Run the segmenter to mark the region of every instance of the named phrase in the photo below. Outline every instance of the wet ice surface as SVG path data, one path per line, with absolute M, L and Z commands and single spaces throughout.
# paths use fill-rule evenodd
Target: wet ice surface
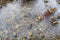
M 48 35 L 49 37 L 52 33 L 52 35 L 56 35 L 60 34 L 60 19 L 58 20 L 59 24 L 55 27 L 51 26 L 50 24 L 45 21 L 47 20 L 42 20 L 42 21 L 38 23 L 38 21 L 37 23 L 35 19 L 37 15 L 38 16 L 40 16 L 44 17 L 42 16 L 44 13 L 44 11 L 48 10 L 46 9 L 50 7 L 50 6 L 58 8 L 57 9 L 57 10 L 54 15 L 57 16 L 57 14 L 60 14 L 60 5 L 54 0 L 49 0 L 49 3 L 47 4 L 49 4 L 47 8 L 46 5 L 43 0 L 37 0 L 36 4 L 35 2 L 34 5 L 29 6 L 31 5 L 23 7 L 22 7 L 20 2 L 19 1 L 21 0 L 17 1 L 14 1 L 13 3 L 9 3 L 4 7 L 0 9 L 0 29 L 4 32 L 6 29 L 6 32 L 2 34 L 3 36 L 7 34 L 9 34 L 11 37 L 15 31 L 16 32 L 17 32 L 20 37 L 20 35 L 24 36 L 28 36 L 27 33 L 28 35 L 28 31 L 32 31 L 34 34 L 34 30 L 35 31 L 38 29 L 43 30 L 43 34 L 47 36 Z M 26 29 L 30 26 L 31 22 L 33 22 L 33 26 L 31 30 Z M 24 14 L 27 14 L 28 17 L 26 18 L 25 19 Z M 17 27 L 17 31 L 16 28 L 15 27 Z M 53 17 L 52 15 L 51 17 Z M 8 30 L 8 31 L 7 32 L 7 30 Z M 8 32 L 9 30 L 9 33 Z M 47 32 L 48 32 L 48 33 L 47 34 Z

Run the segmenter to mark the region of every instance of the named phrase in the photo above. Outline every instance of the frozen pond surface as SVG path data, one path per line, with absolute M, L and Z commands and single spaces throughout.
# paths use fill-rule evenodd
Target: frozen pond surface
M 15 1 L 11 3 L 8 3 L 6 6 L 0 9 L 0 28 L 3 31 L 3 34 L 0 34 L 4 36 L 5 35 L 9 34 L 11 36 L 14 34 L 14 32 L 17 32 L 20 37 L 21 34 L 22 36 L 29 36 L 27 35 L 28 34 L 28 31 L 32 31 L 34 34 L 37 29 L 43 30 L 43 34 L 47 36 L 47 35 L 50 36 L 50 35 L 53 35 L 54 36 L 54 35 L 57 35 L 60 34 L 60 19 L 57 19 L 59 23 L 56 27 L 50 25 L 48 22 L 46 22 L 47 20 L 43 20 L 42 21 L 38 23 L 38 22 L 36 22 L 35 18 L 36 18 L 36 16 L 40 16 L 43 17 L 44 13 L 47 9 L 51 7 L 56 7 L 57 8 L 57 10 L 54 15 L 49 18 L 50 19 L 51 17 L 53 17 L 53 16 L 57 16 L 58 14 L 60 14 L 60 5 L 56 2 L 56 0 L 49 0 L 49 3 L 46 4 L 46 3 L 44 3 L 44 0 L 38 0 L 36 2 L 33 2 L 33 4 L 30 4 L 30 5 L 25 5 L 24 7 L 21 6 L 20 0 L 17 1 Z M 29 29 L 27 29 L 33 21 L 33 26 L 32 29 L 29 30 Z M 24 17 L 25 14 L 29 17 L 26 18 Z M 16 30 L 16 28 L 18 29 Z M 4 33 L 4 32 L 6 32 Z M 5 31 L 6 30 L 6 31 Z M 48 32 L 48 33 L 47 33 Z M 25 34 L 26 34 L 26 35 Z

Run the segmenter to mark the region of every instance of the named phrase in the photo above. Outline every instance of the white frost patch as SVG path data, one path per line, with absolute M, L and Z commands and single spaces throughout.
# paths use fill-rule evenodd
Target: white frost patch
M 4 30 L 4 29 L 8 29 L 12 27 L 15 27 L 17 24 L 21 24 L 19 22 L 21 22 L 22 20 L 26 20 L 22 22 L 22 25 L 20 26 L 23 30 L 27 30 L 27 31 L 24 31 L 21 34 L 23 33 L 24 34 L 24 33 L 27 33 L 27 31 L 29 31 L 29 30 L 27 30 L 27 28 L 26 28 L 29 25 L 29 21 L 33 21 L 34 23 L 36 23 L 36 25 L 35 28 L 33 29 L 34 30 L 35 28 L 41 28 L 42 30 L 45 30 L 47 28 L 47 25 L 48 23 L 45 23 L 44 21 L 39 24 L 37 24 L 36 21 L 33 19 L 31 17 L 34 17 L 35 18 L 35 15 L 41 15 L 42 16 L 46 10 L 47 8 L 43 0 L 37 0 L 37 2 L 34 4 L 34 6 L 33 5 L 31 7 L 22 7 L 21 4 L 19 1 L 21 1 L 19 0 L 19 1 L 14 1 L 13 3 L 9 3 L 4 7 L 2 9 L 0 9 L 0 29 L 2 28 Z M 52 7 L 57 7 L 57 11 L 56 12 L 55 15 L 57 15 L 58 12 L 60 12 L 60 6 L 59 7 L 55 0 L 49 0 L 49 3 L 48 4 L 50 4 L 48 5 L 48 8 L 49 6 L 52 6 Z M 53 35 L 55 34 L 55 32 L 57 33 L 57 32 L 59 32 L 59 29 L 60 27 L 59 27 L 60 25 L 58 25 L 57 29 L 56 28 L 52 30 L 49 30 L 49 34 L 52 32 Z M 29 18 L 24 19 L 23 14 L 27 14 L 28 16 L 31 16 Z M 23 22 L 25 22 L 25 24 Z M 23 29 L 22 27 L 24 27 Z M 57 30 L 55 31 L 55 30 Z M 58 31 L 56 32 L 56 31 Z M 60 13 L 59 13 L 60 14 Z M 14 30 L 14 29 L 13 29 Z M 19 29 L 20 30 L 20 29 Z M 32 31 L 32 30 L 31 30 Z M 46 30 L 47 31 L 47 30 Z M 44 32 L 43 33 L 44 33 Z M 47 34 L 46 35 L 47 35 Z

